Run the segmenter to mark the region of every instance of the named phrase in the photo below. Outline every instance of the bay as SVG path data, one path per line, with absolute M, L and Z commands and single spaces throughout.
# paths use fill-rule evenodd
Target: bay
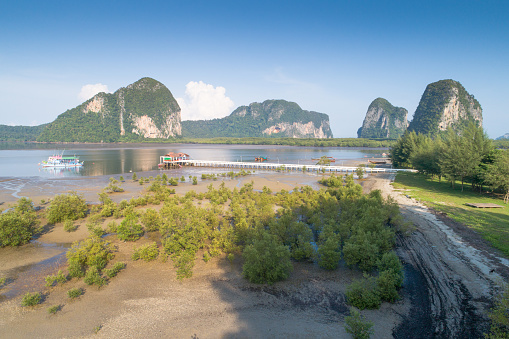
M 326 156 L 336 159 L 335 165 L 345 165 L 349 160 L 379 157 L 388 149 L 372 148 L 327 148 L 291 146 L 241 145 L 165 144 L 125 144 L 121 145 L 113 144 L 94 145 L 86 144 L 67 144 L 65 149 L 60 145 L 50 144 L 31 149 L 6 149 L 0 150 L 0 177 L 51 177 L 96 176 L 109 175 L 156 170 L 161 156 L 169 152 L 183 152 L 189 154 L 191 159 L 200 160 L 234 161 L 253 162 L 256 156 L 268 157 L 268 162 L 284 164 L 299 164 L 308 165 L 317 163 L 315 159 Z M 66 156 L 74 155 L 79 157 L 80 161 L 84 161 L 84 166 L 80 168 L 59 169 L 51 168 L 42 168 L 41 163 L 49 157 L 49 156 L 62 153 Z

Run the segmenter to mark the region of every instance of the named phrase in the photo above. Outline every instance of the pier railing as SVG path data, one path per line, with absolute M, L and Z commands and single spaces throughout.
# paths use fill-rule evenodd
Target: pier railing
M 358 167 L 342 166 L 314 165 L 290 164 L 284 164 L 264 162 L 235 162 L 223 161 L 201 160 L 178 160 L 171 163 L 185 166 L 206 167 L 235 169 L 253 169 L 262 170 L 291 171 L 328 172 L 355 172 Z M 415 172 L 415 170 L 407 169 L 377 168 L 363 167 L 364 171 L 368 173 L 380 173 L 387 172 L 392 173 L 400 171 Z

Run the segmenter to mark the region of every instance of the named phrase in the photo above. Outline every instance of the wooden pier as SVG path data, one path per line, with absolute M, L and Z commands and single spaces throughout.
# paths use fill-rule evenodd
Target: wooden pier
M 356 171 L 358 167 L 340 166 L 317 165 L 285 164 L 262 162 L 264 163 L 256 162 L 235 162 L 223 161 L 201 160 L 177 160 L 172 162 L 172 163 L 184 166 L 205 167 L 233 169 L 250 169 L 261 170 L 284 171 L 301 171 L 329 173 L 338 173 L 342 172 L 347 173 Z M 363 168 L 366 173 L 394 173 L 399 171 L 416 172 L 416 170 L 408 169 L 376 168 L 365 167 Z

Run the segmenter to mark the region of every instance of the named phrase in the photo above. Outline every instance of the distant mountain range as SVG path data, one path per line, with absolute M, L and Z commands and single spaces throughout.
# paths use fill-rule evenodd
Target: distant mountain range
M 509 133 L 507 133 L 497 138 L 496 139 L 496 140 L 509 139 Z

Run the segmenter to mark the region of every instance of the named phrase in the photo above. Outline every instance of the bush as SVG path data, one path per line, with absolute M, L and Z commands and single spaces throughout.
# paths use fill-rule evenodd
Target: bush
M 337 268 L 339 264 L 339 260 L 341 259 L 341 250 L 340 246 L 341 244 L 339 235 L 333 234 L 320 244 L 318 248 L 318 252 L 319 258 L 318 263 L 320 267 L 329 270 L 333 270 Z
M 132 180 L 135 181 L 137 181 L 137 174 L 134 172 L 132 176 Z
M 125 190 L 119 186 L 119 184 L 118 180 L 117 180 L 112 177 L 111 176 L 108 186 L 106 186 L 104 190 L 109 193 L 118 192 L 122 192 Z
M 360 309 L 375 309 L 380 308 L 381 300 L 375 279 L 373 277 L 369 277 L 366 276 L 362 279 L 356 280 L 349 285 L 346 292 L 347 302 L 351 305 L 356 307 Z
M 83 197 L 75 192 L 70 192 L 67 194 L 62 194 L 55 196 L 47 210 L 46 215 L 49 224 L 53 224 L 67 220 L 76 220 L 84 217 L 87 209 L 87 205 Z
M 160 215 L 156 210 L 150 208 L 145 211 L 145 212 L 141 217 L 141 221 L 143 224 L 147 232 L 158 231 L 160 226 L 162 225 L 162 219 Z
M 34 306 L 42 302 L 42 296 L 40 292 L 31 293 L 27 292 L 23 297 L 21 303 L 21 305 L 25 307 L 28 306 Z
M 134 252 L 132 255 L 132 260 L 137 260 L 141 259 L 145 261 L 146 262 L 152 261 L 152 260 L 156 259 L 159 254 L 159 249 L 156 243 L 154 241 L 154 243 L 143 245 L 139 248 L 135 248 Z
M 31 239 L 33 235 L 39 231 L 38 227 L 39 221 L 37 220 L 37 216 L 34 210 L 32 201 L 27 198 L 21 198 L 13 208 L 4 213 L 0 213 L 0 247 L 11 246 L 19 246 L 28 243 Z
M 94 285 L 94 284 L 100 287 L 106 284 L 106 280 L 101 276 L 98 270 L 95 266 L 91 266 L 87 271 L 84 278 L 84 282 L 89 285 Z
M 66 283 L 67 281 L 67 277 L 60 269 L 57 274 L 58 275 L 50 276 L 52 275 L 45 277 L 46 284 L 45 285 L 46 287 L 50 287 L 54 285 L 55 282 L 62 284 Z
M 72 220 L 65 220 L 63 225 L 64 231 L 69 232 L 73 232 L 77 230 L 77 224 L 76 226 Z
M 118 227 L 115 221 L 111 220 L 113 221 L 111 221 L 107 224 L 107 228 L 109 233 L 116 233 L 117 231 L 117 227 Z
M 139 218 L 134 214 L 130 214 L 126 216 L 126 217 L 117 228 L 117 237 L 122 240 L 127 241 L 135 241 L 139 239 L 144 233 L 144 231 L 141 225 L 137 223 Z
M 293 267 L 290 258 L 290 251 L 287 246 L 278 243 L 275 237 L 266 232 L 263 232 L 261 238 L 254 241 L 253 244 L 246 246 L 243 253 L 243 257 L 245 261 L 243 267 L 243 274 L 250 282 L 257 283 L 267 283 L 271 284 L 275 282 L 287 279 L 292 271 Z
M 109 278 L 113 278 L 114 277 L 122 270 L 126 267 L 126 264 L 122 262 L 118 262 L 114 264 L 114 266 L 110 269 L 108 269 L 104 270 L 105 275 Z
M 102 237 L 106 232 L 95 222 L 91 222 L 87 223 L 87 228 L 90 233 L 98 237 Z
M 95 267 L 98 271 L 102 270 L 113 257 L 113 253 L 114 247 L 97 237 L 92 237 L 80 242 L 75 242 L 67 253 L 69 268 L 69 275 L 72 277 L 83 277 L 88 267 Z
M 372 326 L 373 328 L 373 323 L 366 321 L 359 311 L 354 308 L 350 308 L 350 315 L 345 317 L 345 328 L 346 332 L 352 335 L 356 339 L 368 339 L 373 333 Z
M 177 270 L 176 274 L 178 280 L 182 280 L 185 278 L 191 278 L 193 273 L 192 270 L 194 266 L 195 252 L 190 250 L 181 251 L 178 255 L 173 255 L 172 258 L 174 266 Z
M 54 314 L 59 311 L 61 310 L 62 306 L 60 305 L 56 305 L 49 307 L 47 310 L 49 314 Z
M 79 288 L 73 288 L 67 291 L 68 298 L 69 297 L 71 299 L 75 299 L 79 297 L 83 294 L 83 289 Z
M 377 286 L 379 293 L 381 299 L 385 301 L 392 302 L 396 301 L 399 297 L 397 290 L 397 281 L 399 278 L 393 271 L 389 270 L 385 270 L 380 273 L 376 280 Z
M 402 287 L 403 283 L 404 276 L 403 271 L 403 267 L 400 261 L 395 252 L 391 251 L 384 254 L 379 261 L 377 265 L 379 272 L 390 271 L 394 277 L 394 283 L 396 288 Z
M 117 207 L 115 203 L 111 202 L 112 203 L 103 204 L 100 214 L 100 215 L 104 217 L 108 217 L 113 215 L 117 209 Z

